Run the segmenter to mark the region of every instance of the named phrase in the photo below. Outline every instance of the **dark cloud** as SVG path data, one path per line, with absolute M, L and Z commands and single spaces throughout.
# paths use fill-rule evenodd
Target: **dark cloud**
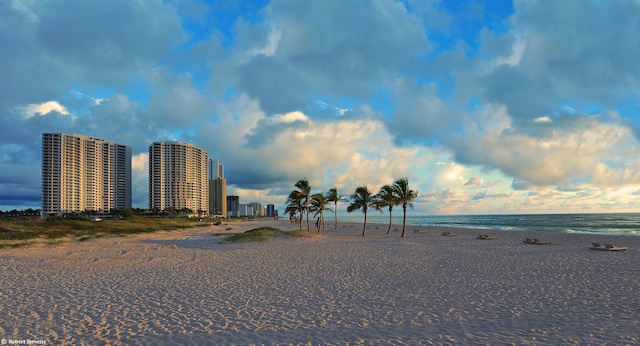
M 626 98 L 640 83 L 640 61 L 634 58 L 640 53 L 640 37 L 636 34 L 640 28 L 640 5 L 635 2 L 617 2 L 604 4 L 598 1 L 563 1 L 559 2 L 517 2 L 514 15 L 508 20 L 510 30 L 504 33 L 483 32 L 481 36 L 481 56 L 501 65 L 488 72 L 479 65 L 479 82 L 476 86 L 485 100 L 506 105 L 512 117 L 529 119 L 550 114 L 564 102 L 595 103 L 612 106 Z M 486 64 L 486 60 L 478 59 L 477 63 Z
M 0 6 L 0 40 L 3 44 L 3 51 L 12 53 L 0 55 L 0 64 L 3 68 L 3 81 L 0 85 L 0 107 L 43 102 L 55 98 L 75 85 L 81 84 L 86 85 L 117 88 L 131 82 L 132 77 L 164 56 L 171 53 L 171 46 L 184 38 L 179 18 L 170 7 L 158 1 L 145 2 L 121 0 L 96 3 L 77 0 L 60 2 L 23 2 L 3 1 Z
M 394 102 L 395 106 L 392 114 L 386 124 L 396 139 L 396 143 L 401 144 L 420 142 L 433 143 L 437 138 L 439 134 L 451 129 L 450 128 L 456 121 L 456 115 L 444 101 L 438 93 L 434 85 L 429 85 L 421 86 L 409 81 L 401 80 L 396 84 Z
M 424 28 L 417 17 L 408 12 L 402 3 L 387 1 L 373 3 L 367 2 L 320 1 L 299 3 L 284 1 L 274 1 L 266 10 L 269 27 L 262 25 L 251 27 L 251 30 L 270 30 L 270 35 L 259 34 L 251 36 L 261 38 L 265 47 L 272 43 L 278 43 L 271 51 L 264 49 L 264 53 L 257 53 L 238 68 L 241 74 L 239 86 L 258 99 L 266 113 L 282 113 L 297 110 L 319 93 L 361 99 L 371 96 L 395 77 L 417 68 L 417 58 L 429 51 L 430 44 L 426 37 Z
M 118 87 L 131 81 L 131 77 L 171 52 L 171 47 L 185 38 L 181 28 L 180 20 L 173 8 L 158 1 L 135 1 L 119 0 L 95 3 L 78 0 L 68 0 L 61 6 L 57 3 L 44 3 L 37 7 L 37 37 L 43 49 L 58 60 L 67 73 L 77 82 L 88 83 L 104 87 L 114 86 Z

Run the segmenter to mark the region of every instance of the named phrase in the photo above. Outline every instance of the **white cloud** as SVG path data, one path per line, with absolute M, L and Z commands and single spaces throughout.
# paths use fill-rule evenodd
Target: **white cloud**
M 69 115 L 69 112 L 66 108 L 56 101 L 48 101 L 43 103 L 37 104 L 32 104 L 22 107 L 18 107 L 22 115 L 26 118 L 30 118 L 36 115 L 40 115 L 41 116 L 46 115 L 52 112 L 57 112 L 64 115 Z
M 225 164 L 228 183 L 243 191 L 269 189 L 275 202 L 283 202 L 297 180 L 306 177 L 314 188 L 325 190 L 334 186 L 349 193 L 358 186 L 366 184 L 373 190 L 404 176 L 412 177 L 412 166 L 421 164 L 417 148 L 396 148 L 382 121 L 366 116 L 359 118 L 341 118 L 329 122 L 312 119 L 300 111 L 269 117 L 261 110 L 257 101 L 245 95 L 236 99 L 226 111 L 221 110 L 220 122 L 200 127 L 196 135 L 198 144 Z
M 147 153 L 139 153 L 141 154 L 134 155 L 132 158 L 132 170 L 139 173 L 147 173 L 148 175 L 149 169 L 149 154 Z
M 473 116 L 475 120 L 472 126 L 465 128 L 464 136 L 453 136 L 447 139 L 446 143 L 455 150 L 455 157 L 458 162 L 496 168 L 508 175 L 535 185 L 548 186 L 570 184 L 574 179 L 591 180 L 593 184 L 601 185 L 612 179 L 600 179 L 605 170 L 601 167 L 617 170 L 619 165 L 610 163 L 615 160 L 632 163 L 637 144 L 633 130 L 621 123 L 605 122 L 596 116 L 574 116 L 558 118 L 553 122 L 544 120 L 516 126 L 508 121 L 508 114 L 504 112 L 504 108 L 486 107 Z M 628 177 L 624 181 L 634 181 L 638 179 Z
M 552 119 L 546 116 L 542 117 L 540 117 L 533 120 L 536 123 L 551 123 L 552 121 Z
M 148 202 L 149 192 L 148 188 L 149 178 L 148 152 L 135 155 L 132 158 L 132 185 L 133 187 L 132 196 L 134 207 L 148 208 Z
M 275 115 L 267 119 L 267 124 L 284 123 L 291 123 L 297 121 L 309 122 L 309 117 L 303 113 L 299 111 L 295 111 L 290 113 Z

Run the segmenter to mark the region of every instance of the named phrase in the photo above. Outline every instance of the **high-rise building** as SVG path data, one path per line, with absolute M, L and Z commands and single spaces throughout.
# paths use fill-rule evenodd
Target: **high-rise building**
M 240 209 L 239 196 L 227 196 L 227 206 L 228 214 L 226 214 L 230 217 L 239 217 L 240 215 Z
M 217 160 L 210 160 L 209 169 L 209 210 L 211 215 L 227 217 L 226 179 L 224 177 L 224 166 Z
M 149 148 L 149 208 L 160 210 L 171 208 L 178 210 L 188 209 L 195 213 L 209 213 L 209 182 L 208 178 L 209 164 L 209 155 L 200 148 L 188 143 L 173 141 L 166 142 L 154 142 Z
M 108 211 L 112 209 L 126 209 L 131 208 L 131 161 L 132 153 L 130 147 L 107 140 L 75 134 L 49 133 L 42 133 L 42 213 L 43 217 L 73 212 L 94 211 Z
M 276 217 L 277 215 L 277 211 L 274 204 L 267 204 L 266 211 L 265 215 L 268 217 Z
M 264 211 L 261 203 L 257 202 L 252 202 L 248 204 L 249 208 L 251 208 L 251 214 L 246 216 L 252 216 L 256 217 L 260 216 L 264 216 Z
M 224 178 L 224 165 L 221 164 L 219 160 L 215 160 L 211 159 L 210 161 L 209 170 L 209 179 L 220 178 Z

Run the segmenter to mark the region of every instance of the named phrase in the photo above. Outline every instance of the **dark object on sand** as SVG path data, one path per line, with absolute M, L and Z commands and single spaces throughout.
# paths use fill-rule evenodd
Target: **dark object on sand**
M 544 242 L 534 238 L 535 239 L 525 238 L 523 241 L 523 243 L 537 245 L 549 245 L 552 243 L 550 242 Z
M 486 235 L 487 234 L 482 235 L 482 234 L 478 236 L 477 239 L 482 240 L 493 240 L 498 239 L 498 237 Z
M 598 243 L 592 243 L 592 247 L 588 247 L 593 250 L 608 251 L 626 251 L 627 249 L 627 247 L 616 247 L 610 244 L 604 244 L 604 246 L 602 246 Z

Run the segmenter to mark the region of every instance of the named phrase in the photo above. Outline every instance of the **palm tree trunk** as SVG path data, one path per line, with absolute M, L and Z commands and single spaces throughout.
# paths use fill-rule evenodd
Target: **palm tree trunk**
M 309 209 L 308 202 L 309 204 L 308 200 L 306 203 L 307 203 L 306 211 L 307 213 L 306 217 L 307 225 L 307 230 L 310 231 L 310 227 L 309 216 L 310 212 L 309 214 Z
M 299 226 L 299 230 L 302 230 L 302 223 L 304 211 L 301 211 L 299 220 L 298 221 Z
M 363 234 L 361 235 L 365 236 L 366 234 L 366 226 L 367 218 L 367 214 L 368 213 L 364 212 L 364 219 L 363 230 Z
M 406 212 L 407 206 L 405 205 L 403 205 L 403 230 L 401 236 L 401 237 L 405 237 L 406 227 Z
M 390 230 L 392 225 L 392 210 L 390 209 L 389 211 L 390 215 L 390 219 L 387 233 L 385 234 L 389 235 L 390 234 Z
M 338 201 L 334 202 L 334 207 L 335 223 L 335 230 L 339 229 L 338 228 L 338 224 L 337 211 L 337 202 Z

